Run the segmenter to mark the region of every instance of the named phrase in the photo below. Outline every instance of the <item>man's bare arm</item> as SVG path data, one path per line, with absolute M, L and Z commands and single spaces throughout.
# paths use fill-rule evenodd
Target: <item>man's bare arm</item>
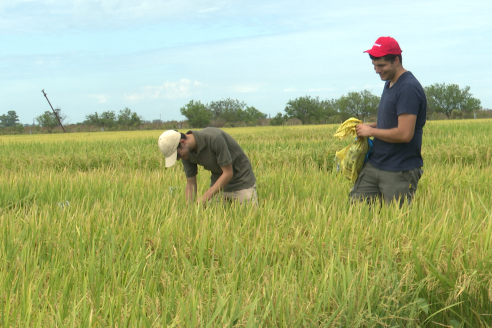
M 356 129 L 357 135 L 361 137 L 374 137 L 387 142 L 392 143 L 407 143 L 411 141 L 414 134 L 417 116 L 410 114 L 402 114 L 398 116 L 398 125 L 396 128 L 388 129 L 379 129 L 370 125 L 366 124 L 357 124 Z
M 233 176 L 233 171 L 232 164 L 228 164 L 227 166 L 223 167 L 221 167 L 222 171 L 222 173 L 213 186 L 212 186 L 198 199 L 198 203 L 202 203 L 205 202 L 211 198 L 218 192 L 221 190 L 229 183 Z
M 197 183 L 196 176 L 193 176 L 195 177 L 187 178 L 187 182 L 185 192 L 186 199 L 187 203 L 189 203 L 193 202 L 194 199 L 197 192 Z

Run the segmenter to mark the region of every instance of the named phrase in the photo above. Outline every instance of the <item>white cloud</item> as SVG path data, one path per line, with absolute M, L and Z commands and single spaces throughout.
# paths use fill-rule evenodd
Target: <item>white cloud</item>
M 263 86 L 259 85 L 240 85 L 238 86 L 232 86 L 231 88 L 233 92 L 242 93 L 247 93 L 256 92 Z
M 374 92 L 382 92 L 382 90 L 384 87 L 385 82 L 380 82 L 382 83 L 374 84 L 365 84 L 362 88 L 362 90 L 368 90 Z
M 395 25 L 392 33 L 406 35 L 408 30 L 407 25 L 412 26 L 412 36 L 430 30 L 449 33 L 451 31 L 468 35 L 474 29 L 490 29 L 488 17 L 492 8 L 492 1 L 470 0 L 465 7 L 457 0 L 436 0 L 432 2 L 425 0 L 404 1 L 381 8 L 376 8 L 363 0 L 357 0 L 347 6 L 341 2 L 310 0 L 303 2 L 285 0 L 280 6 L 276 1 L 252 0 L 248 1 L 202 0 L 24 0 L 0 0 L 0 31 L 10 33 L 21 31 L 40 32 L 89 27 L 99 29 L 125 28 L 153 24 L 171 25 L 177 22 L 200 27 L 207 26 L 222 26 L 247 28 L 275 33 L 296 30 L 310 30 L 337 27 L 336 34 L 341 34 L 344 22 L 354 21 L 353 28 L 360 33 L 360 26 L 374 26 L 366 29 L 374 33 L 387 31 L 387 24 L 379 23 L 375 24 L 371 18 L 375 15 L 387 15 L 391 18 L 387 23 Z
M 148 86 L 141 88 L 141 91 L 130 95 L 125 94 L 124 98 L 127 100 L 151 100 L 163 98 L 172 99 L 188 98 L 197 90 L 202 86 L 202 83 L 195 81 L 191 81 L 187 79 L 181 79 L 180 81 L 174 82 L 170 82 L 168 81 L 159 86 Z
M 217 7 L 214 7 L 210 8 L 204 9 L 197 11 L 200 13 L 214 12 L 219 10 L 219 8 Z
M 90 98 L 96 99 L 97 102 L 102 104 L 103 103 L 107 103 L 109 98 L 107 95 L 88 95 L 89 99 Z
M 306 90 L 308 92 L 330 92 L 336 90 L 332 88 L 311 88 Z
M 35 2 L 37 1 L 35 0 L 2 0 L 0 3 L 0 11 L 2 11 L 6 8 L 13 7 L 24 3 Z M 37 2 L 39 2 L 38 0 Z
M 161 23 L 164 18 L 166 23 L 179 22 L 187 22 L 197 20 L 205 13 L 218 11 L 224 4 L 225 0 L 170 0 L 166 1 L 156 0 L 0 0 L 0 29 L 8 32 L 19 31 L 41 32 L 84 27 L 99 28 L 125 28 L 132 26 L 146 25 L 150 23 Z

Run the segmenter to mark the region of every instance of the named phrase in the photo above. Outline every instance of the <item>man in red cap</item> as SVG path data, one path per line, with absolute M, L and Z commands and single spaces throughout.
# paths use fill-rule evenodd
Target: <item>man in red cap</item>
M 364 52 L 369 54 L 376 72 L 385 83 L 378 110 L 377 122 L 369 124 L 359 124 L 356 128 L 357 135 L 361 137 L 374 137 L 374 149 L 360 173 L 351 191 L 352 199 L 372 201 L 377 198 L 383 199 L 388 203 L 394 200 L 398 201 L 401 206 L 405 200 L 410 203 L 417 189 L 418 182 L 421 176 L 423 163 L 421 155 L 421 149 L 423 128 L 426 122 L 426 109 L 427 105 L 425 93 L 421 85 L 411 72 L 403 68 L 402 63 L 401 49 L 397 41 L 390 37 L 379 37 L 371 49 Z

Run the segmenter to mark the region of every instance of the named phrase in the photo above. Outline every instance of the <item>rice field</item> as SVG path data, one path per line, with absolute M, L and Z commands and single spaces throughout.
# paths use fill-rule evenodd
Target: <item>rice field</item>
M 351 183 L 334 171 L 334 153 L 351 142 L 334 139 L 336 125 L 244 128 L 224 129 L 240 143 L 251 161 L 256 175 L 260 203 L 259 207 L 211 204 L 205 208 L 185 204 L 185 179 L 181 163 L 166 169 L 156 141 L 162 131 L 151 131 L 9 136 L 0 136 L 0 326 L 9 327 L 492 327 L 492 120 L 427 122 L 423 142 L 424 173 L 412 206 L 372 208 L 365 204 L 350 204 L 348 195 Z M 199 194 L 209 186 L 209 174 L 200 168 L 198 178 Z

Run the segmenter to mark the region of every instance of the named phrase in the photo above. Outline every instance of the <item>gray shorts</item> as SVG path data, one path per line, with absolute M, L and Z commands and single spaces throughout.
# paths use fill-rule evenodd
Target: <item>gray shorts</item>
M 227 192 L 220 192 L 213 197 L 214 201 L 220 201 L 225 202 L 236 201 L 242 204 L 250 203 L 257 206 L 258 204 L 258 198 L 256 188 L 256 183 L 253 187 L 237 191 Z
M 377 169 L 368 162 L 367 162 L 359 173 L 358 178 L 350 192 L 350 195 L 353 200 L 358 200 L 372 202 L 378 198 L 383 200 L 387 203 L 397 200 L 401 206 L 405 200 L 410 203 L 417 189 L 418 183 L 423 172 L 422 168 L 416 168 L 411 170 L 396 172 L 381 170 Z

